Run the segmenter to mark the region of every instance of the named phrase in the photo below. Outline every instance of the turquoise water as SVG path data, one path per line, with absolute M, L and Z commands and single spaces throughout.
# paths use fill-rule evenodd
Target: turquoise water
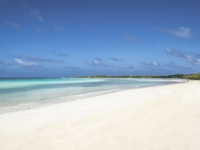
M 179 80 L 175 80 L 153 79 L 102 79 L 80 78 L 43 78 L 39 79 L 0 79 L 0 112 L 11 110 L 18 110 L 38 106 L 45 104 L 55 103 L 64 101 L 68 101 L 83 98 L 81 97 L 86 97 L 113 92 L 126 89 L 143 87 L 160 85 L 171 84 L 180 82 Z

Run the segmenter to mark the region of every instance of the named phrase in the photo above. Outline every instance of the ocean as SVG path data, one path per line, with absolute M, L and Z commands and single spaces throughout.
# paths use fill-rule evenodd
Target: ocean
M 175 79 L 135 79 L 129 78 L 125 79 L 119 78 L 63 78 L 29 78 L 27 79 L 0 79 L 0 113 L 15 111 L 19 110 L 32 108 L 45 105 L 80 99 L 108 93 L 124 90 L 137 88 L 141 88 L 145 87 L 162 85 L 173 84 L 182 82 L 181 80 Z

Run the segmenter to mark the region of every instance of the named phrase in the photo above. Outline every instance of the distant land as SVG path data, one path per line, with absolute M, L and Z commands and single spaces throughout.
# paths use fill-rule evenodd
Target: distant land
M 125 75 L 117 76 L 101 75 L 96 75 L 82 76 L 78 76 L 64 77 L 61 78 L 167 78 L 165 79 L 170 78 L 168 79 L 172 78 L 185 79 L 196 80 L 200 80 L 200 73 L 196 73 L 198 74 L 181 74 L 165 75 L 157 75 L 159 76 L 151 75 L 142 76 L 140 75 Z M 34 79 L 51 78 L 60 78 L 60 77 L 15 77 L 11 78 L 3 77 L 1 78 L 0 76 L 0 79 Z
M 187 79 L 196 80 L 200 80 L 200 73 L 196 73 L 198 74 L 177 74 L 164 76 L 160 75 L 162 76 L 153 76 L 149 75 L 147 76 L 131 75 L 127 76 L 129 75 L 121 76 L 113 76 L 103 75 L 99 75 L 83 76 L 79 76 L 79 78 L 174 78 Z

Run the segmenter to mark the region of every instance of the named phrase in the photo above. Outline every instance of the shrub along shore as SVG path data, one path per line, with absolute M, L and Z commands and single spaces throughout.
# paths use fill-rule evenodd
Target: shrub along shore
M 152 76 L 150 75 L 146 76 L 132 75 L 126 76 L 128 75 L 122 76 L 113 76 L 101 75 L 85 76 L 79 76 L 79 78 L 172 78 L 187 79 L 196 80 L 200 80 L 200 73 L 196 73 L 198 74 L 177 74 L 164 76 L 160 75 L 162 76 Z

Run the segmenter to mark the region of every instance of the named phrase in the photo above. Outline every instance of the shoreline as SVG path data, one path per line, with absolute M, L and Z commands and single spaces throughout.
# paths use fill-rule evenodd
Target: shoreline
M 86 98 L 79 100 L 72 101 L 24 110 L 1 114 L 0 115 L 0 147 L 5 150 L 47 150 L 45 149 L 54 150 L 68 149 L 73 150 L 108 150 L 112 149 L 119 150 L 123 149 L 126 150 L 135 149 L 146 150 L 153 149 L 158 150 L 162 149 L 191 150 L 200 149 L 200 145 L 199 141 L 200 137 L 200 109 L 199 111 L 200 103 L 200 81 L 191 81 L 188 83 L 167 85 L 133 89 Z
M 165 86 L 177 84 L 181 84 L 185 83 L 180 81 L 182 80 L 173 79 L 178 82 L 176 83 L 170 83 L 161 85 L 157 85 L 141 86 L 129 87 L 131 88 L 113 89 L 112 90 L 110 89 L 108 90 L 98 91 L 90 93 L 83 94 L 71 96 L 66 96 L 54 98 L 50 98 L 45 100 L 42 100 L 42 102 L 36 102 L 31 104 L 27 103 L 14 106 L 12 106 L 0 107 L 0 115 L 2 114 L 9 113 L 26 110 L 33 109 L 39 107 L 45 107 L 51 105 L 63 103 L 68 103 L 66 102 L 81 100 L 86 98 L 90 98 L 107 94 L 109 94 L 123 91 L 134 90 L 142 88 L 148 88 L 161 86 Z M 52 101 L 49 101 L 50 100 Z

